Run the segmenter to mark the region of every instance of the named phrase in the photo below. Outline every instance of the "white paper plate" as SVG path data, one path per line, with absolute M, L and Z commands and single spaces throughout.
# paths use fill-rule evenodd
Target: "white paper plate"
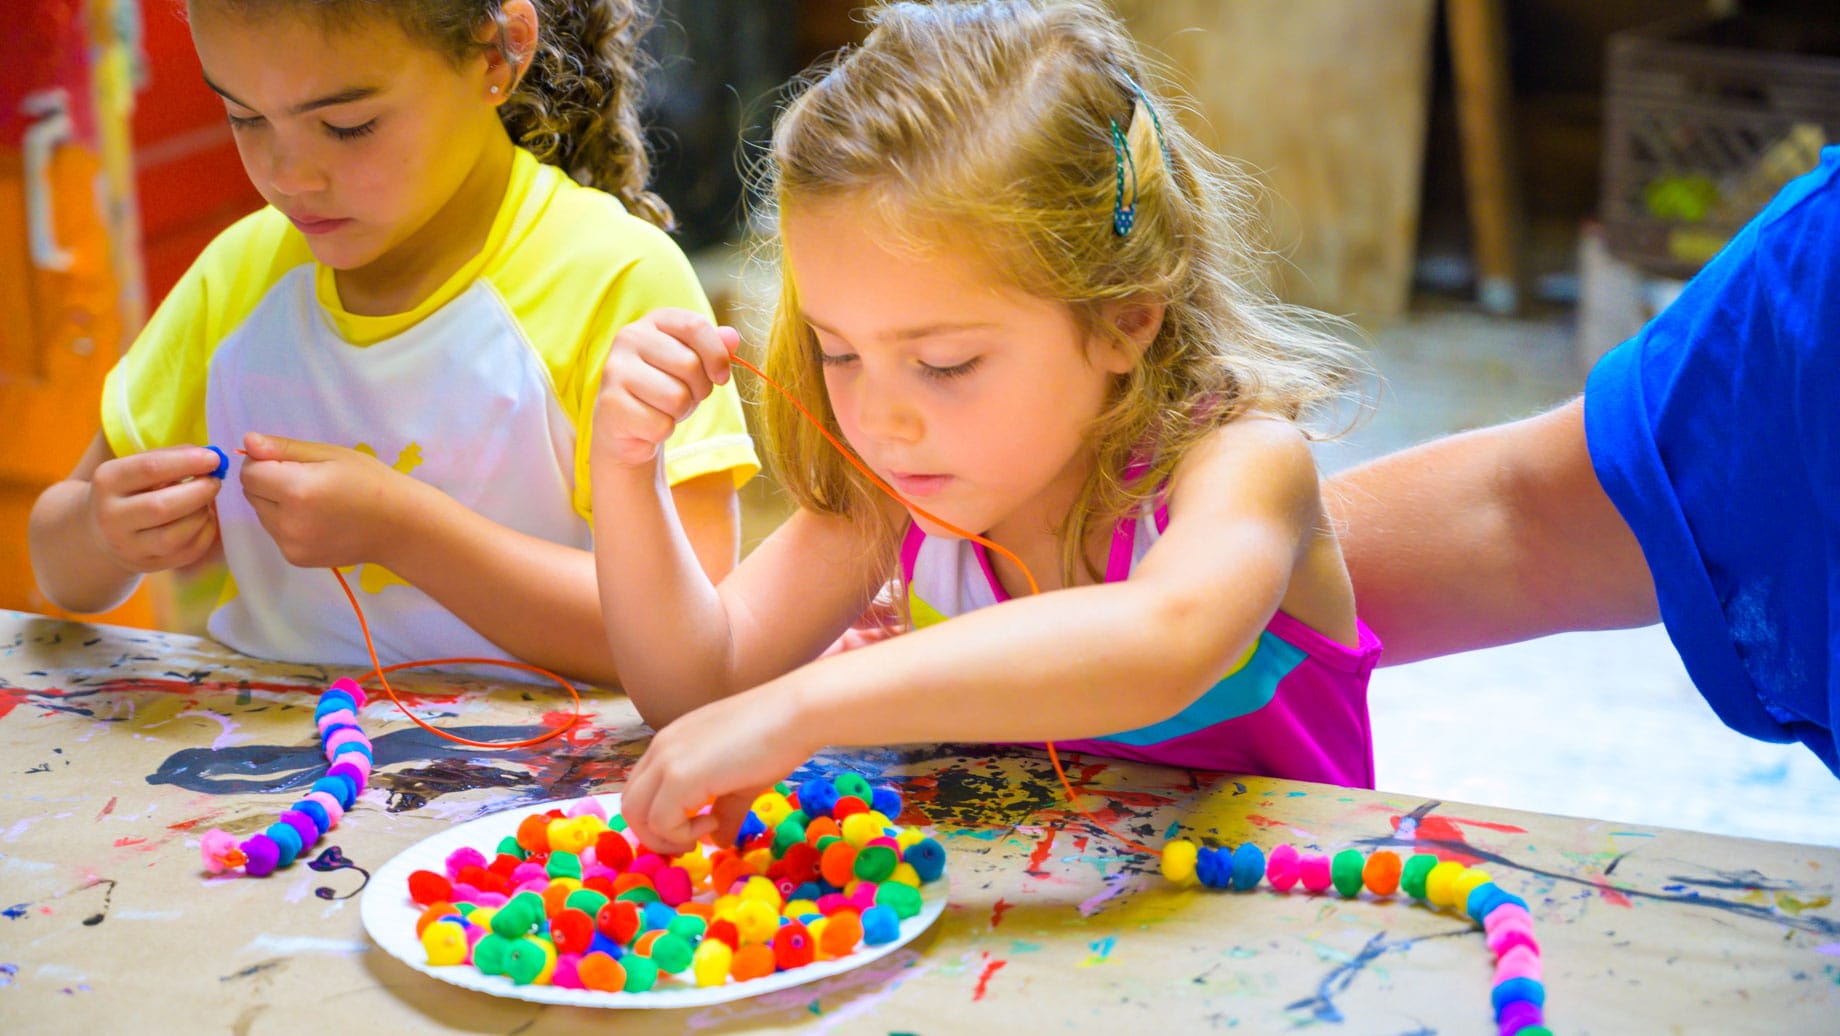
M 361 899 L 361 917 L 366 930 L 381 948 L 417 971 L 454 985 L 494 995 L 542 1003 L 611 1008 L 679 1008 L 711 1005 L 798 986 L 860 967 L 888 954 L 919 936 L 943 911 L 947 901 L 947 876 L 923 885 L 921 913 L 902 922 L 898 938 L 884 945 L 862 948 L 846 957 L 815 962 L 806 966 L 744 982 L 731 981 L 719 987 L 700 987 L 660 975 L 660 986 L 643 993 L 618 993 L 516 984 L 507 977 L 485 975 L 471 965 L 430 966 L 414 925 L 423 910 L 409 897 L 407 881 L 412 872 L 425 869 L 444 874 L 447 855 L 467 845 L 487 855 L 504 835 L 514 835 L 522 818 L 579 801 L 574 799 L 543 802 L 489 815 L 432 835 L 394 857 L 374 873 Z M 619 815 L 620 794 L 594 795 L 610 817 Z

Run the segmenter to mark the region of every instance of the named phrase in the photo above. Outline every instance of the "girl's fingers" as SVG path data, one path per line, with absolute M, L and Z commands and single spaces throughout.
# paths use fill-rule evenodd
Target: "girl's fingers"
M 185 480 L 208 475 L 216 469 L 218 462 L 216 454 L 202 447 L 185 446 L 152 450 L 106 462 L 98 467 L 92 481 L 107 492 L 124 497 L 142 493 Z
M 713 384 L 725 384 L 729 375 L 729 350 L 715 324 L 703 315 L 686 310 L 665 309 L 651 315 L 652 325 L 695 352 L 702 366 L 705 377 Z

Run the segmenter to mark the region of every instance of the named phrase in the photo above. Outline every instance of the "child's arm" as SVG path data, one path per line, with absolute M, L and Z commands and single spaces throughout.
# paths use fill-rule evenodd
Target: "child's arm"
M 513 530 L 471 510 L 439 490 L 362 453 L 342 447 L 251 434 L 245 442 L 249 458 L 242 467 L 243 488 L 259 518 L 288 562 L 303 567 L 341 567 L 362 562 L 376 563 L 420 589 L 513 656 L 575 678 L 610 684 L 620 679 L 601 626 L 592 554 Z M 670 491 L 676 506 L 694 517 L 694 557 L 718 572 L 732 567 L 739 541 L 732 480 L 724 472 L 686 481 Z
M 1243 418 L 1197 449 L 1171 488 L 1171 521 L 1164 536 L 1125 582 L 1049 592 L 977 611 L 873 646 L 826 658 L 691 714 L 659 732 L 628 784 L 623 809 L 644 843 L 668 851 L 714 829 L 714 817 L 687 819 L 687 811 L 715 798 L 724 821 L 732 821 L 739 800 L 778 779 L 822 746 L 945 741 L 1033 741 L 1099 736 L 1159 722 L 1188 705 L 1230 669 L 1281 605 L 1330 634 L 1352 638 L 1354 617 L 1331 534 L 1323 521 L 1313 461 L 1301 433 L 1284 421 Z
M 34 574 L 44 595 L 57 606 L 79 613 L 99 613 L 120 604 L 135 588 L 144 573 L 177 568 L 197 560 L 210 550 L 217 536 L 212 504 L 222 483 L 208 476 L 220 462 L 216 454 L 197 446 L 182 446 L 148 451 L 126 458 L 116 458 L 105 437 L 99 432 L 69 477 L 47 488 L 36 500 L 29 519 L 28 540 Z
M 1586 445 L 1582 398 L 1541 416 L 1437 440 L 1366 464 L 1331 480 L 1326 490 L 1334 515 L 1344 523 L 1343 546 L 1363 616 L 1385 642 L 1388 665 L 1569 630 L 1612 628 L 1654 623 L 1658 613 L 1653 581 L 1639 545 L 1597 480 Z
M 700 705 L 786 671 L 818 655 L 864 609 L 886 576 L 886 561 L 865 550 L 858 531 L 848 520 L 800 511 L 771 535 L 718 587 L 698 568 L 676 512 L 667 505 L 658 453 L 674 427 L 726 377 L 728 348 L 735 344 L 734 334 L 687 310 L 660 310 L 620 331 L 609 357 L 595 416 L 592 479 L 597 561 L 606 638 L 622 662 L 623 684 L 644 719 L 660 728 Z

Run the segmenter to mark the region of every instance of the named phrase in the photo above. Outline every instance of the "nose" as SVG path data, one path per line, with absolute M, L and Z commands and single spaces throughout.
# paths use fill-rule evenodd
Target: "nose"
M 267 180 L 276 192 L 289 196 L 309 195 L 325 189 L 327 181 L 323 168 L 312 158 L 308 148 L 277 139 L 272 139 L 266 143 L 263 159 Z
M 919 411 L 905 395 L 890 383 L 890 379 L 864 377 L 856 387 L 855 400 L 856 422 L 862 434 L 874 440 L 887 443 L 910 444 L 918 441 L 924 432 L 924 422 Z

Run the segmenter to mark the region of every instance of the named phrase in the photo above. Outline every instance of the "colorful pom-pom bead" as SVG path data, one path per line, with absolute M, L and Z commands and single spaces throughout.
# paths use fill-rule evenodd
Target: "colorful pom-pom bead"
M 1546 994 L 1542 982 L 1523 977 L 1510 979 L 1495 986 L 1491 993 L 1491 1001 L 1499 1019 L 1502 1012 L 1508 1004 L 1518 1001 L 1523 1001 L 1539 1006 L 1543 1006 Z
M 899 918 L 891 908 L 877 905 L 870 908 L 862 913 L 863 940 L 870 945 L 881 945 L 895 940 L 899 935 Z
M 899 793 L 891 787 L 877 787 L 872 790 L 870 804 L 872 810 L 892 820 L 899 817 L 903 809 L 903 802 Z
M 650 959 L 636 955 L 628 955 L 618 962 L 625 968 L 623 991 L 636 993 L 649 991 L 656 985 L 659 970 L 655 962 Z
M 207 872 L 215 874 L 235 867 L 242 866 L 244 862 L 244 854 L 236 844 L 234 836 L 219 829 L 210 829 L 201 838 L 201 853 Z
M 1268 855 L 1266 880 L 1278 891 L 1286 892 L 1296 885 L 1299 875 L 1299 855 L 1293 846 L 1286 843 L 1274 847 Z
M 1338 852 L 1333 858 L 1331 865 L 1331 880 L 1338 893 L 1347 898 L 1353 898 L 1361 892 L 1364 884 L 1363 872 L 1366 860 L 1358 850 L 1349 849 Z
M 1426 881 L 1430 872 L 1441 862 L 1434 854 L 1424 853 L 1415 853 L 1403 864 L 1400 886 L 1408 895 L 1417 900 L 1424 900 L 1426 896 Z
M 1369 856 L 1363 868 L 1362 879 L 1367 890 L 1378 897 L 1390 896 L 1398 889 L 1402 870 L 1402 862 L 1396 853 L 1389 850 L 1379 850 Z
M 1449 908 L 1455 905 L 1455 890 L 1457 881 L 1467 868 L 1461 863 L 1454 861 L 1443 861 L 1433 868 L 1427 876 L 1425 883 L 1425 901 L 1431 905 L 1440 908 Z
M 1198 850 L 1195 875 L 1197 880 L 1209 888 L 1223 888 L 1229 886 L 1231 879 L 1231 857 L 1218 848 L 1210 847 L 1203 847 Z
M 1232 887 L 1239 891 L 1249 891 L 1256 888 L 1264 874 L 1266 863 L 1264 853 L 1254 844 L 1248 841 L 1235 849 L 1232 855 L 1230 872 Z
M 441 920 L 430 924 L 421 932 L 421 942 L 430 965 L 443 966 L 464 963 L 471 953 L 464 927 L 455 921 Z
M 1332 880 L 1331 862 L 1325 854 L 1318 852 L 1307 852 L 1300 855 L 1299 871 L 1300 883 L 1308 892 L 1319 893 L 1330 887 Z
M 733 950 L 721 941 L 713 939 L 705 939 L 693 950 L 691 969 L 697 986 L 702 987 L 720 986 L 726 983 L 733 960 Z
M 907 848 L 903 854 L 904 862 L 911 864 L 922 883 L 929 883 L 938 879 L 944 871 L 946 855 L 942 845 L 930 837 L 923 837 Z
M 266 876 L 275 870 L 279 859 L 279 850 L 275 842 L 265 834 L 257 834 L 241 842 L 238 847 L 245 856 L 244 871 L 248 875 L 258 877 Z

